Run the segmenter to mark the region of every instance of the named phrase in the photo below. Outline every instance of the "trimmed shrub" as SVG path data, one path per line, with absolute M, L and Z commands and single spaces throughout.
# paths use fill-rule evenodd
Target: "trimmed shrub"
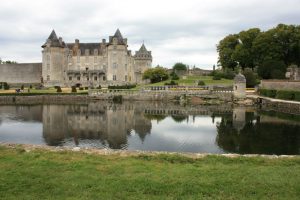
M 164 83 L 164 85 L 178 85 L 178 83 L 176 83 L 176 82 L 172 80 L 172 82 L 171 80 L 168 84 L 168 82 Z
M 10 86 L 5 82 L 4 81 L 3 86 L 4 90 L 9 90 L 10 88 Z
M 79 87 L 79 90 L 84 90 L 84 88 L 83 87 Z
M 72 93 L 76 93 L 77 91 L 76 86 L 72 86 L 72 90 L 71 91 Z
M 20 89 L 23 90 L 24 90 L 24 85 L 22 85 Z
M 62 92 L 62 90 L 60 86 L 57 86 L 57 92 L 60 93 Z
M 205 82 L 201 80 L 198 81 L 198 86 L 204 86 L 205 84 Z
M 31 90 L 33 88 L 31 84 L 29 87 Z
M 85 90 L 88 90 L 88 87 L 84 87 Z
M 101 85 L 100 84 L 97 88 L 97 89 L 101 89 Z

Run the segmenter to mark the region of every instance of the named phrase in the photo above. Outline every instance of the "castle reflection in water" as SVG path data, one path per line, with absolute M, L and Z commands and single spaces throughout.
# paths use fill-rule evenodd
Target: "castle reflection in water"
M 134 109 L 137 107 L 133 104 L 109 104 L 105 103 L 101 104 L 97 103 L 91 103 L 87 105 L 43 105 L 43 135 L 48 145 L 59 145 L 68 138 L 73 138 L 75 144 L 79 145 L 79 139 L 88 140 L 98 140 L 106 146 L 115 149 L 119 149 L 127 143 L 127 136 L 130 135 L 133 130 L 139 135 L 142 140 L 145 136 L 151 132 L 151 121 L 145 117 L 142 109 Z
M 265 112 L 252 107 L 233 107 L 229 105 L 213 106 L 182 106 L 171 103 L 151 102 L 123 102 L 123 104 L 116 104 L 105 102 L 94 102 L 86 104 L 59 105 L 49 104 L 27 106 L 15 105 L 0 106 L 0 142 L 23 142 L 13 138 L 14 130 L 8 131 L 14 126 L 3 126 L 13 120 L 19 126 L 19 122 L 25 124 L 29 122 L 35 122 L 31 125 L 41 124 L 42 143 L 53 146 L 73 146 L 121 149 L 152 150 L 218 153 L 233 153 L 286 154 L 300 154 L 300 116 L 282 114 L 271 112 Z M 26 142 L 35 141 L 36 134 L 20 135 L 16 133 L 16 137 L 27 137 Z M 28 132 L 35 130 L 31 128 Z

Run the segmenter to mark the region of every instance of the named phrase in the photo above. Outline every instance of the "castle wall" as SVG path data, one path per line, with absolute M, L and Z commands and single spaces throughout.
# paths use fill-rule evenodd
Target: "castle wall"
M 262 80 L 260 86 L 260 88 L 266 89 L 277 90 L 289 90 L 300 91 L 300 81 L 296 81 L 282 80 Z
M 0 82 L 6 82 L 11 85 L 28 84 L 37 84 L 41 83 L 42 71 L 42 63 L 22 63 L 18 64 L 0 64 Z

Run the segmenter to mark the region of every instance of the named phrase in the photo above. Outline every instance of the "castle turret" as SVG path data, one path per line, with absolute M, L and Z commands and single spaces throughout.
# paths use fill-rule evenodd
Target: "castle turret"
M 64 73 L 64 69 L 67 65 L 67 61 L 68 49 L 62 38 L 58 38 L 54 30 L 53 30 L 46 41 L 42 46 L 43 50 L 42 51 L 42 75 L 43 83 L 46 87 L 53 86 L 61 86 L 64 80 L 63 81 Z
M 152 63 L 152 56 L 151 51 L 148 51 L 143 43 L 138 52 L 137 50 L 134 57 L 135 63 L 135 69 L 134 71 L 136 80 L 134 81 L 138 82 L 141 82 L 142 80 L 142 75 L 145 71 L 151 67 Z

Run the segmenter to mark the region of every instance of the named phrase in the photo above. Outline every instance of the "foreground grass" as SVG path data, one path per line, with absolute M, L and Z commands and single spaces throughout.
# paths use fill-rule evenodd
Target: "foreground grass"
M 269 159 L 265 158 L 229 158 L 214 156 L 210 156 L 200 159 L 194 159 L 171 155 L 141 156 L 122 157 L 115 155 L 105 156 L 71 152 L 48 152 L 40 150 L 27 153 L 21 149 L 8 149 L 0 146 L 0 199 L 299 199 L 300 193 L 300 158 Z

